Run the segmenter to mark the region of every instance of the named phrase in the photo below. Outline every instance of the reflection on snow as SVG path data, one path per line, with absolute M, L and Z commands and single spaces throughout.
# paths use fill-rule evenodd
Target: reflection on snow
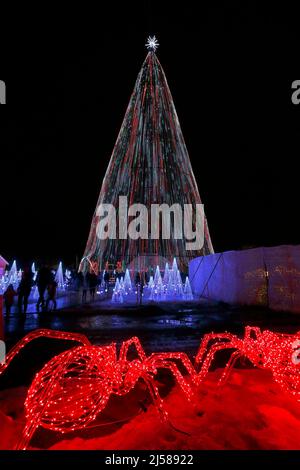
M 190 317 L 185 317 L 187 318 L 179 319 L 170 319 L 166 318 L 160 319 L 159 318 L 158 323 L 164 324 L 168 324 L 178 326 L 184 325 L 188 326 L 192 326 L 193 325 L 192 318 Z

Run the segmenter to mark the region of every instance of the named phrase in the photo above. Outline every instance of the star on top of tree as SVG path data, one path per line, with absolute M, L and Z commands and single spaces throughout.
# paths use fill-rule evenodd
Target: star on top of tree
M 154 51 L 154 53 L 159 45 L 159 44 L 155 36 L 149 36 L 147 39 L 146 46 L 149 51 Z

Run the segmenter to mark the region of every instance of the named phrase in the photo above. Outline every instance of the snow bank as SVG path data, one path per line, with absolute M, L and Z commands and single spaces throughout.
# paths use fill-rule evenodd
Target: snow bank
M 143 398 L 144 390 L 140 387 L 128 397 L 120 399 L 105 410 L 105 419 L 95 422 L 89 430 L 63 436 L 42 430 L 37 432 L 32 447 L 37 448 L 46 447 L 50 449 L 81 449 L 85 450 L 110 449 L 120 450 L 125 449 L 169 450 L 174 449 L 295 449 L 300 449 L 300 403 L 282 392 L 278 385 L 273 382 L 269 372 L 255 369 L 235 369 L 226 386 L 216 390 L 216 384 L 221 371 L 217 370 L 209 373 L 207 381 L 200 387 L 196 394 L 196 402 L 193 407 L 188 403 L 177 386 L 173 388 L 164 400 L 173 426 L 178 430 L 161 423 L 156 411 L 151 404 L 145 412 L 138 413 L 128 422 L 114 426 L 102 426 L 104 422 L 111 422 L 130 415 L 138 410 L 137 403 Z M 20 410 L 20 402 L 14 398 L 16 390 L 4 399 L 0 393 L 0 423 L 1 427 L 0 448 L 11 449 L 20 431 L 20 421 L 16 422 L 8 415 L 12 413 L 12 403 Z M 23 419 L 18 411 L 16 420 Z M 24 395 L 20 392 L 19 399 Z

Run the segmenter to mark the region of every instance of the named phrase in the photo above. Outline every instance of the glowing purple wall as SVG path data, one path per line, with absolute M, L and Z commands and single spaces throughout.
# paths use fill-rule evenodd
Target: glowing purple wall
M 274 310 L 287 310 L 300 313 L 300 245 L 296 246 L 285 245 L 276 247 L 264 248 L 257 248 L 248 250 L 223 252 L 193 259 L 189 264 L 189 275 L 193 292 L 206 298 L 233 304 L 256 305 L 267 305 Z

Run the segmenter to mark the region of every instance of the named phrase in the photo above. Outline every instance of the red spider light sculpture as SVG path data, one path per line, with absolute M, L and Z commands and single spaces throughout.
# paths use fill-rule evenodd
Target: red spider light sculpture
M 246 326 L 244 338 L 240 338 L 234 334 L 228 333 L 212 333 L 205 335 L 201 343 L 195 362 L 196 366 L 199 371 L 197 375 L 197 383 L 202 382 L 207 374 L 214 358 L 217 352 L 226 349 L 235 349 L 226 365 L 220 380 L 218 384 L 224 384 L 227 380 L 231 371 L 239 357 L 246 357 L 254 366 L 271 371 L 274 381 L 279 384 L 284 391 L 290 393 L 300 401 L 300 332 L 293 335 L 289 334 L 275 333 L 268 330 L 261 331 L 259 327 Z M 210 342 L 214 343 L 209 347 Z
M 107 346 L 93 346 L 84 335 L 48 330 L 36 330 L 23 338 L 8 354 L 4 365 L 0 366 L 0 374 L 6 369 L 12 360 L 28 342 L 40 337 L 48 337 L 78 342 L 82 344 L 53 357 L 36 375 L 29 389 L 25 403 L 26 417 L 26 424 L 17 448 L 26 450 L 33 435 L 39 426 L 63 433 L 84 428 L 105 408 L 111 395 L 124 395 L 134 388 L 139 379 L 143 380 L 147 386 L 155 405 L 164 421 L 168 421 L 168 416 L 154 380 L 158 368 L 165 368 L 170 370 L 178 382 L 187 398 L 191 401 L 192 393 L 191 387 L 184 378 L 174 360 L 180 361 L 191 376 L 195 372 L 192 365 L 185 353 L 155 353 L 147 357 L 138 338 L 134 337 L 122 343 L 118 357 L 115 342 Z M 128 350 L 131 345 L 135 346 L 138 358 L 131 361 L 127 359 Z
M 84 428 L 102 412 L 112 395 L 123 396 L 133 389 L 140 379 L 144 381 L 163 420 L 168 422 L 168 416 L 155 383 L 155 376 L 159 368 L 169 369 L 181 387 L 186 397 L 193 403 L 193 386 L 198 387 L 204 380 L 217 352 L 226 349 L 235 349 L 230 358 L 221 377 L 221 383 L 225 382 L 237 359 L 243 356 L 248 358 L 254 366 L 271 371 L 274 379 L 283 389 L 300 399 L 300 341 L 300 332 L 294 335 L 279 334 L 249 326 L 245 328 L 244 339 L 230 333 L 211 333 L 204 336 L 195 360 L 195 368 L 186 353 L 154 353 L 147 357 L 138 338 L 134 337 L 122 343 L 118 356 L 115 342 L 107 346 L 93 346 L 84 335 L 50 330 L 37 330 L 27 335 L 8 353 L 5 364 L 0 365 L 0 374 L 8 367 L 10 363 L 26 344 L 36 338 L 45 337 L 76 341 L 81 344 L 53 357 L 36 375 L 29 389 L 25 403 L 26 417 L 26 424 L 17 448 L 26 449 L 37 428 L 42 427 L 63 433 Z M 137 358 L 133 360 L 128 360 L 128 350 L 132 344 L 136 348 Z M 184 377 L 179 369 L 179 365 L 185 369 L 188 376 Z

